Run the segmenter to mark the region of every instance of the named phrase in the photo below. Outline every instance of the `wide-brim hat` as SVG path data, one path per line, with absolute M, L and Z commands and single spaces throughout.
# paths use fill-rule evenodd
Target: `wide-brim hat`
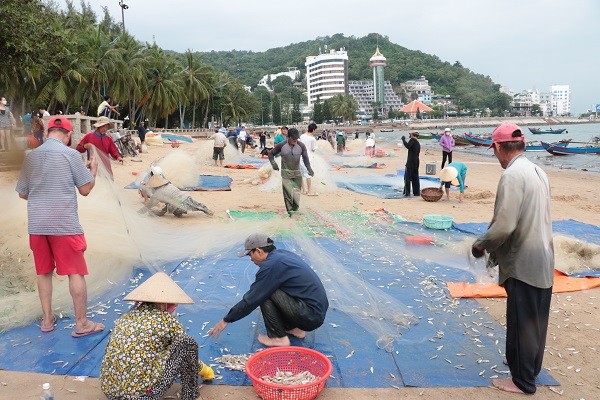
M 458 170 L 454 167 L 449 166 L 442 169 L 439 173 L 439 177 L 441 182 L 451 182 L 452 185 L 458 185 L 459 183 L 457 179 L 458 175 Z
M 159 174 L 153 174 L 148 181 L 146 185 L 148 187 L 152 188 L 156 188 L 162 186 L 163 186 L 169 183 L 169 181 L 161 175 Z
M 194 302 L 183 290 L 180 286 L 175 283 L 165 272 L 157 272 L 140 285 L 126 296 L 123 299 L 127 301 L 133 301 L 157 303 L 184 304 L 193 304 Z
M 110 124 L 111 124 L 111 122 L 109 118 L 105 116 L 100 116 L 102 117 L 99 117 L 95 124 L 92 125 L 93 127 L 98 128 L 105 125 Z

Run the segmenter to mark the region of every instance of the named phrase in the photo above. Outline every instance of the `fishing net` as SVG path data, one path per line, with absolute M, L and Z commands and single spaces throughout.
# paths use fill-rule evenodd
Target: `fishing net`
M 153 271 L 168 261 L 202 256 L 208 253 L 215 252 L 232 243 L 241 243 L 251 233 L 261 228 L 263 222 L 238 221 L 234 230 L 228 223 L 180 225 L 175 218 L 162 218 L 138 213 L 144 207 L 137 192 L 124 190 L 115 184 L 110 173 L 106 170 L 104 162 L 98 162 L 98 170 L 95 187 L 87 197 L 78 196 L 80 221 L 84 230 L 88 246 L 85 256 L 90 274 L 86 277 L 89 299 L 93 299 L 113 286 L 126 280 L 131 274 L 133 267 L 146 267 Z M 0 223 L 7 232 L 14 232 L 1 238 L 2 252 L 3 284 L 0 290 L 0 331 L 36 320 L 42 313 L 36 289 L 36 278 L 33 260 L 28 245 L 26 202 L 18 198 L 13 183 L 0 187 L 0 197 L 5 210 L 0 216 Z M 57 313 L 70 314 L 72 309 L 72 302 L 68 287 L 68 278 L 55 275 L 53 293 L 53 308 Z M 170 179 L 176 179 L 179 160 L 191 165 L 188 157 L 180 154 L 175 155 L 161 160 Z M 208 218 L 196 213 L 183 218 Z M 201 201 L 201 194 L 193 192 L 192 196 Z M 197 180 L 197 166 L 193 170 Z
M 560 235 L 554 235 L 555 264 L 557 269 L 569 275 L 588 270 L 600 270 L 600 246 L 583 242 L 572 237 Z

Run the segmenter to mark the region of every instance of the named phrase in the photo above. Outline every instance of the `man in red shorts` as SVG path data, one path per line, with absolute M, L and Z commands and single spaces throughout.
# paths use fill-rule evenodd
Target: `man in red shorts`
M 52 286 L 53 270 L 59 275 L 68 275 L 70 293 L 73 300 L 76 325 L 72 337 L 81 337 L 100 332 L 105 328 L 103 324 L 91 321 L 86 318 L 87 304 L 87 288 L 85 277 L 88 273 L 84 255 L 87 246 L 81 225 L 78 218 L 76 189 L 82 196 L 87 196 L 94 187 L 97 163 L 93 156 L 86 165 L 77 151 L 69 147 L 71 143 L 72 125 L 65 117 L 57 116 L 49 119 L 47 141 L 26 156 L 16 188 L 20 197 L 28 201 L 28 230 L 30 237 L 30 247 L 33 253 L 38 281 L 38 290 L 42 308 L 43 317 L 40 325 L 42 332 L 51 332 L 55 328 L 56 318 L 52 309 Z

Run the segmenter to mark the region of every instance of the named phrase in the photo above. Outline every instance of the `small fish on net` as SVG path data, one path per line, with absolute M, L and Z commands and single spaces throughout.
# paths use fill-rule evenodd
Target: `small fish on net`
M 245 370 L 245 366 L 248 360 L 253 354 L 241 354 L 239 355 L 227 354 L 213 359 L 213 361 L 218 362 L 222 364 L 227 368 L 231 370 L 243 371 Z
M 274 376 L 262 376 L 260 379 L 265 382 L 275 384 L 281 385 L 292 386 L 302 385 L 317 381 L 320 378 L 308 371 L 305 371 L 294 374 L 294 373 L 287 371 L 277 371 Z

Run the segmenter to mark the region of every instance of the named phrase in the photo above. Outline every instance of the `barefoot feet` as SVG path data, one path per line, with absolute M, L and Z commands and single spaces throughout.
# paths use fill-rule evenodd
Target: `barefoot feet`
M 290 346 L 290 341 L 288 337 L 287 336 L 280 338 L 271 338 L 267 336 L 263 335 L 259 335 L 258 337 L 258 341 L 264 345 L 268 347 Z
M 297 338 L 301 339 L 305 338 L 306 334 L 306 332 L 298 328 L 294 328 L 292 329 L 287 331 L 287 333 Z
M 517 387 L 514 383 L 512 379 L 513 378 L 505 378 L 501 379 L 492 379 L 492 382 L 493 386 L 505 392 L 518 393 L 524 394 L 524 392 Z

